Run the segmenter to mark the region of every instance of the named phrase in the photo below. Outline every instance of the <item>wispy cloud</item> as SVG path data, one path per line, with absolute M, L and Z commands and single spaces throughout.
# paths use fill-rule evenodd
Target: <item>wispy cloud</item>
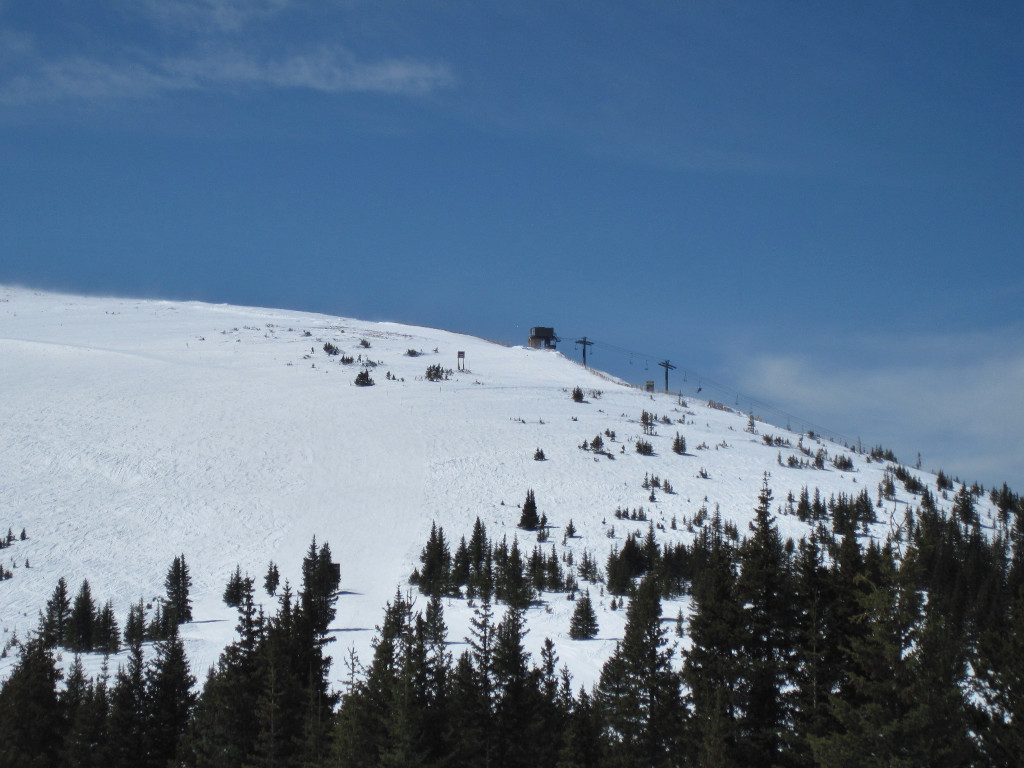
M 882 443 L 910 464 L 920 451 L 925 468 L 944 468 L 969 481 L 976 479 L 989 484 L 1005 481 L 1018 488 L 1024 485 L 1024 469 L 1019 462 L 1024 453 L 1024 414 L 1020 394 L 1024 389 L 1024 338 L 1019 327 L 991 333 L 897 339 L 892 338 L 835 340 L 837 349 L 850 351 L 848 355 L 837 354 L 827 367 L 807 356 L 768 354 L 751 357 L 741 365 L 744 388 L 761 393 L 764 399 L 836 427 L 842 432 L 859 429 L 866 444 Z
M 347 5 L 332 6 L 334 12 L 325 14 L 320 6 L 299 0 L 127 0 L 124 15 L 105 25 L 91 26 L 85 19 L 36 30 L 5 28 L 0 14 L 0 104 L 11 106 L 82 101 L 96 102 L 152 98 L 171 93 L 195 91 L 240 93 L 270 90 L 301 89 L 330 94 L 372 92 L 399 95 L 421 95 L 453 86 L 456 81 L 449 63 L 393 54 L 385 42 L 372 51 L 344 40 Z
M 170 2 L 163 0 L 134 0 L 130 4 L 131 9 L 147 16 L 155 23 L 168 29 L 208 33 L 212 30 L 227 32 L 237 32 L 251 23 L 266 21 L 296 5 L 295 1 L 285 0 L 177 0 Z
M 395 58 L 362 61 L 345 49 L 324 49 L 277 58 L 265 58 L 243 51 L 190 55 L 151 60 L 139 57 L 104 61 L 85 57 L 71 57 L 49 61 L 36 56 L 25 57 L 18 72 L 0 81 L 0 103 L 11 105 L 73 101 L 119 100 L 149 98 L 172 92 L 199 91 L 255 91 L 265 89 L 305 89 L 331 94 L 370 92 L 404 95 L 420 95 L 454 85 L 454 77 L 447 64 Z

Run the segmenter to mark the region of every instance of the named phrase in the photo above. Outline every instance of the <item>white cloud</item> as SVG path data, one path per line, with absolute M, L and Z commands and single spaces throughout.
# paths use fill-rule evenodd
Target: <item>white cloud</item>
M 1024 411 L 1020 393 L 1024 391 L 1024 334 L 1015 328 L 992 333 L 971 335 L 835 340 L 837 354 L 824 365 L 810 356 L 786 354 L 761 354 L 737 363 L 742 378 L 741 387 L 782 408 L 835 428 L 841 433 L 862 437 L 866 446 L 880 443 L 896 452 L 905 463 L 912 463 L 920 451 L 925 469 L 943 468 L 969 481 L 977 479 L 988 485 L 1006 481 L 1019 490 L 1024 484 Z
M 132 10 L 141 11 L 161 27 L 170 29 L 208 33 L 212 30 L 224 32 L 236 32 L 251 23 L 268 20 L 296 4 L 287 0 L 175 0 L 171 2 L 164 0 L 130 0 L 129 6 Z
M 333 94 L 363 92 L 418 95 L 453 86 L 454 77 L 446 64 L 391 58 L 366 62 L 341 49 L 322 50 L 274 59 L 262 58 L 241 51 L 176 57 L 153 61 L 138 58 L 104 61 L 83 57 L 74 57 L 51 61 L 31 57 L 20 73 L 0 83 L 0 103 L 11 105 L 79 100 L 88 101 L 147 98 L 166 93 L 195 90 L 212 91 L 229 91 L 271 89 L 307 89 Z

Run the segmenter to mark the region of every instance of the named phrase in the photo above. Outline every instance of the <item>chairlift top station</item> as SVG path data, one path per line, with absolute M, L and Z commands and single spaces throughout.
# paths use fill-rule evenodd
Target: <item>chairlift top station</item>
M 532 327 L 528 343 L 529 347 L 535 349 L 555 349 L 557 344 L 561 339 L 557 337 L 553 328 L 549 327 Z

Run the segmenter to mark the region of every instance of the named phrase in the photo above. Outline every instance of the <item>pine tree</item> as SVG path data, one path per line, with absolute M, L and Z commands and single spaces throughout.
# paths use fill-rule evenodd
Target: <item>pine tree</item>
M 417 583 L 421 591 L 428 596 L 441 596 L 451 592 L 451 557 L 449 548 L 442 529 L 433 522 L 427 543 L 420 554 L 420 566 Z
M 448 722 L 444 738 L 449 747 L 449 763 L 454 766 L 490 766 L 494 764 L 492 748 L 492 717 L 489 681 L 484 679 L 474 663 L 471 649 L 460 654 L 453 670 Z
M 985 764 L 1010 768 L 1024 751 L 1024 730 L 1021 725 L 1024 714 L 1024 589 L 1018 588 L 1010 594 L 1011 599 L 1005 611 L 1003 626 L 985 631 L 979 641 L 979 663 L 975 665 L 977 677 L 972 687 L 980 700 L 975 704 L 975 721 L 981 724 L 979 745 Z
M 732 550 L 724 536 L 720 518 L 715 515 L 711 525 L 703 528 L 694 548 L 704 561 L 693 582 L 693 597 L 694 609 L 689 621 L 688 631 L 691 643 L 684 660 L 683 677 L 690 691 L 690 700 L 693 710 L 693 740 L 696 745 L 698 764 L 715 765 L 739 765 L 740 732 L 738 722 L 741 712 L 742 670 L 739 660 L 741 635 L 743 624 L 743 608 L 737 597 L 735 568 Z
M 267 595 L 272 597 L 276 595 L 277 589 L 280 583 L 280 575 L 278 567 L 273 561 L 270 561 L 264 582 L 264 587 Z
M 661 605 L 657 581 L 649 575 L 640 582 L 627 610 L 624 637 L 602 669 L 596 696 L 606 722 L 605 743 L 610 763 L 616 765 L 672 766 L 682 761 L 680 722 L 683 715 L 679 677 L 672 669 L 673 648 L 668 647 L 666 632 L 661 625 Z
M 49 647 L 54 647 L 64 642 L 67 634 L 67 626 L 71 613 L 71 604 L 66 581 L 62 575 L 58 580 L 51 597 L 46 604 L 46 609 L 42 627 L 42 640 Z
M 239 607 L 242 601 L 245 577 L 244 579 L 241 570 L 240 565 L 236 565 L 236 569 L 230 577 L 226 585 L 223 595 L 223 601 L 229 607 Z
M 955 626 L 940 601 L 924 606 L 923 618 L 910 659 L 911 685 L 904 695 L 912 704 L 907 715 L 907 752 L 914 765 L 946 765 L 951 768 L 978 765 L 965 690 L 968 678 L 965 628 Z
M 129 646 L 128 662 L 117 670 L 110 698 L 108 764 L 114 768 L 129 768 L 148 762 L 146 671 L 141 643 Z
M 165 586 L 167 597 L 167 605 L 166 609 L 168 622 L 177 625 L 192 621 L 192 609 L 189 594 L 192 582 L 189 568 L 186 562 L 184 553 L 174 558 L 165 578 Z
M 827 566 L 824 546 L 829 536 L 820 522 L 809 538 L 801 540 L 794 566 L 794 592 L 797 611 L 794 642 L 793 715 L 793 744 L 794 762 L 798 765 L 813 765 L 810 738 L 823 736 L 837 727 L 828 705 L 829 694 L 838 684 L 843 659 L 841 645 L 844 640 L 837 613 L 838 595 L 835 573 Z
M 161 766 L 169 764 L 175 756 L 179 740 L 183 735 L 196 699 L 192 689 L 196 681 L 190 670 L 190 666 L 177 627 L 172 623 L 169 637 L 155 645 L 156 656 L 146 671 L 145 725 L 149 757 L 153 765 Z
M 578 640 L 591 639 L 597 635 L 598 629 L 598 621 L 588 590 L 579 597 L 571 619 L 569 634 L 571 638 Z
M 96 606 L 91 595 L 91 591 L 87 580 L 83 580 L 78 594 L 75 599 L 70 617 L 67 624 L 64 646 L 77 653 L 92 651 L 94 645 L 94 634 L 96 619 Z
M 424 736 L 424 746 L 429 762 L 437 762 L 449 750 L 445 736 L 450 718 L 451 694 L 452 656 L 447 647 L 447 630 L 440 597 L 433 597 L 428 600 L 422 621 L 417 624 L 417 631 L 421 635 L 424 649 L 423 676 L 424 712 L 422 716 L 422 725 Z
M 96 624 L 95 637 L 95 647 L 106 655 L 119 653 L 120 648 L 120 635 L 119 626 L 114 611 L 112 601 L 108 600 L 99 613 Z
M 540 519 L 537 512 L 537 507 L 534 493 L 532 489 L 527 492 L 525 501 L 522 506 L 522 513 L 518 524 L 520 528 L 533 531 L 537 529 L 540 523 Z
M 556 768 L 597 768 L 603 765 L 601 750 L 602 736 L 604 725 L 600 710 L 585 689 L 581 687 L 579 696 L 569 714 L 568 725 L 565 730 Z
M 140 598 L 138 602 L 130 606 L 129 612 L 124 631 L 124 642 L 130 646 L 144 641 L 146 632 L 146 622 L 144 601 Z
M 492 669 L 494 680 L 494 763 L 499 766 L 536 766 L 533 738 L 523 738 L 531 732 L 532 718 L 536 715 L 541 702 L 535 679 L 529 667 L 529 654 L 522 645 L 526 632 L 523 609 L 510 605 L 495 632 Z
M 906 696 L 913 686 L 913 668 L 909 652 L 914 643 L 919 624 L 921 603 L 916 589 L 902 589 L 891 557 L 879 560 L 880 572 L 859 599 L 860 618 L 866 629 L 865 634 L 849 638 L 848 658 L 838 690 L 829 699 L 838 728 L 822 737 L 810 739 L 814 758 L 823 768 L 857 765 L 905 765 L 926 764 L 915 760 L 911 748 L 915 724 L 909 716 L 914 703 Z
M 765 475 L 754 520 L 750 525 L 751 535 L 740 548 L 740 571 L 737 583 L 737 598 L 744 607 L 739 660 L 742 666 L 742 750 L 748 764 L 770 765 L 780 762 L 788 746 L 783 740 L 790 717 L 791 703 L 784 691 L 792 681 L 794 672 L 793 650 L 796 618 L 790 565 L 771 512 L 772 494 Z
M 107 720 L 109 709 L 107 698 L 107 674 L 105 666 L 99 679 L 95 682 L 86 678 L 80 657 L 76 658 L 68 676 L 65 690 L 60 697 L 66 723 L 66 734 L 59 764 L 64 768 L 101 768 L 105 763 L 105 752 L 109 744 L 107 729 Z
M 328 748 L 333 709 L 338 697 L 331 690 L 327 680 L 332 660 L 325 652 L 325 647 L 335 639 L 328 635 L 329 624 L 334 620 L 341 570 L 333 562 L 329 545 L 326 541 L 317 549 L 315 537 L 302 564 L 302 583 L 299 595 L 299 609 L 295 620 L 297 633 L 297 651 L 296 670 L 303 670 L 302 688 L 306 698 L 303 724 L 303 736 L 300 752 L 306 760 L 315 763 L 323 758 Z
M 526 576 L 526 567 L 516 540 L 514 540 L 512 546 L 508 551 L 507 556 L 502 556 L 499 562 L 498 574 L 495 579 L 494 590 L 495 596 L 510 606 L 521 609 L 527 608 L 535 597 L 534 588 Z
M 0 766 L 56 766 L 61 749 L 64 728 L 57 687 L 62 675 L 55 663 L 52 651 L 42 640 L 35 638 L 25 643 L 18 661 L 10 675 L 0 688 Z

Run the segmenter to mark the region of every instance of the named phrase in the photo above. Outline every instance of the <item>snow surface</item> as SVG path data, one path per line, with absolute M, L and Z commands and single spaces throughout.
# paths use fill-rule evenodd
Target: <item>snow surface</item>
M 261 587 L 270 560 L 297 587 L 302 558 L 313 536 L 329 543 L 343 576 L 332 649 L 334 683 L 340 687 L 350 647 L 368 664 L 372 639 L 386 602 L 407 585 L 433 521 L 442 526 L 453 548 L 480 515 L 493 539 L 518 537 L 521 549 L 531 551 L 537 536 L 515 528 L 528 488 L 553 527 L 550 546 L 572 550 L 577 563 L 587 548 L 602 567 L 611 548 L 648 524 L 613 519 L 614 509 L 644 507 L 654 522 L 665 524 L 659 540 L 690 540 L 685 525 L 670 531 L 669 520 L 691 517 L 705 504 L 746 532 L 766 471 L 778 506 L 804 486 L 828 496 L 867 489 L 873 500 L 885 466 L 838 445 L 803 438 L 808 447 L 854 457 L 853 472 L 779 467 L 780 449 L 763 444 L 762 433 L 791 440 L 781 459 L 797 454 L 798 435 L 764 423 L 748 434 L 746 414 L 713 409 L 705 401 L 650 394 L 574 363 L 557 352 L 505 346 L 446 331 L 280 310 L 162 301 L 74 297 L 0 286 L 0 531 L 26 529 L 29 537 L 0 552 L 14 578 L 0 582 L 0 646 L 30 634 L 60 575 L 66 577 L 72 599 L 86 577 L 100 606 L 111 599 L 123 627 L 130 603 L 159 597 L 173 556 L 184 554 L 191 570 L 195 621 L 181 628 L 199 680 L 234 634 L 236 613 L 221 602 L 224 585 L 237 564 L 256 579 L 257 595 L 271 614 L 277 606 Z M 537 661 L 544 637 L 549 637 L 579 684 L 592 685 L 623 631 L 624 611 L 609 611 L 609 598 L 592 586 L 601 629 L 596 641 L 573 641 L 567 636 L 573 603 L 554 593 L 528 612 L 527 644 Z M 377 361 L 374 387 L 354 387 L 358 364 L 344 365 L 321 349 L 329 340 L 347 354 Z M 657 455 L 644 458 L 633 449 L 643 409 L 672 419 L 649 438 Z M 454 652 L 459 654 L 473 611 L 461 601 L 447 601 L 446 616 Z M 670 480 L 676 491 L 651 503 L 642 484 L 646 472 Z M 460 349 L 469 369 L 440 384 L 424 380 L 427 365 L 456 369 Z M 606 430 L 614 430 L 613 460 L 578 447 Z M 878 517 L 902 519 L 905 505 L 916 500 L 901 489 Z M 779 514 L 782 536 L 800 537 L 807 529 L 797 519 Z M 579 405 L 569 398 L 574 386 L 602 392 Z M 687 439 L 688 455 L 676 456 L 670 446 L 677 430 Z M 0 680 L 8 675 L 16 660 L 13 651 L 0 660 Z M 562 545 L 562 528 L 572 519 L 580 535 Z M 686 603 L 668 601 L 663 610 L 669 622 Z M 98 672 L 103 659 L 90 655 L 88 667 Z M 880 522 L 871 533 L 883 538 L 889 525 Z M 934 490 L 934 476 L 915 473 Z M 533 460 L 539 446 L 548 460 Z M 983 500 L 983 520 L 993 512 Z

